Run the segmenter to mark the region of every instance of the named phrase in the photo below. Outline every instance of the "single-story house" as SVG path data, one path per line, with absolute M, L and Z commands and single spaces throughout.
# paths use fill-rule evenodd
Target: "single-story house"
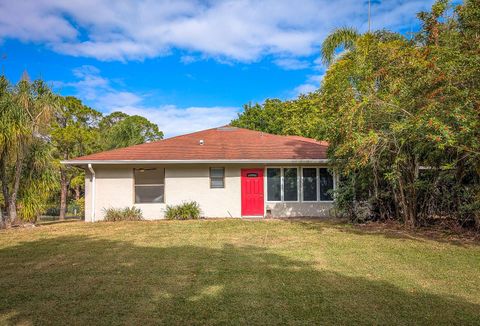
M 306 216 L 313 217 L 329 216 L 332 212 L 333 200 L 330 190 L 335 188 L 336 181 L 327 168 L 327 143 L 298 136 L 282 136 L 228 126 L 224 126 L 143 144 L 97 153 L 62 162 L 84 168 L 86 172 L 85 183 L 85 221 L 96 221 L 104 219 L 104 209 L 134 206 L 141 209 L 145 219 L 162 219 L 167 206 L 189 201 L 197 201 L 204 217 L 288 217 Z

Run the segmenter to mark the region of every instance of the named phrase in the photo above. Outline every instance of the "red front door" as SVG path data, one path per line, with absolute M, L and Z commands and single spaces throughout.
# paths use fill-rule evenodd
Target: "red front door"
M 242 193 L 241 197 L 242 207 L 242 216 L 264 216 L 264 192 L 263 169 L 241 169 L 241 189 Z

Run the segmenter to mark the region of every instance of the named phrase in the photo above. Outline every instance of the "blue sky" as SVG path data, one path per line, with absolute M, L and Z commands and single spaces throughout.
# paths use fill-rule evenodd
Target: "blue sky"
M 141 114 L 154 122 L 169 136 L 226 124 L 240 112 L 243 104 L 250 102 L 262 102 L 267 98 L 289 99 L 318 88 L 325 70 L 319 59 L 319 50 L 322 40 L 336 27 L 351 26 L 365 32 L 367 26 L 368 1 L 360 0 L 234 0 L 117 1 L 111 0 L 25 0 L 21 1 L 0 1 L 0 62 L 8 78 L 14 83 L 26 68 L 32 79 L 40 77 L 47 81 L 61 94 L 77 96 L 90 106 L 105 113 L 119 110 L 131 114 Z M 372 0 L 372 29 L 384 28 L 405 33 L 419 28 L 415 13 L 430 8 L 432 0 Z

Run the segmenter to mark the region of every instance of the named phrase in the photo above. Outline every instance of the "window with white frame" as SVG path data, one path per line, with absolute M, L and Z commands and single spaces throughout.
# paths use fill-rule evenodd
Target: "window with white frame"
M 332 175 L 328 170 L 327 168 L 319 168 L 319 174 L 320 196 L 320 201 L 333 201 L 332 191 L 334 188 L 334 179 Z
M 211 168 L 210 169 L 210 188 L 224 188 L 225 186 L 225 169 L 222 167 L 213 167 Z
M 150 168 L 139 168 L 134 170 L 134 177 L 135 203 L 164 203 L 164 184 L 165 176 L 164 169 Z
M 295 168 L 284 168 L 283 171 L 283 176 L 284 180 L 283 185 L 283 200 L 286 201 L 298 201 L 298 169 L 294 167 Z
M 327 168 L 305 167 L 299 169 L 295 167 L 273 168 L 267 168 L 267 201 L 273 202 L 288 201 L 296 202 L 300 199 L 304 202 L 333 201 L 332 191 L 334 188 L 334 177 L 329 172 Z
M 280 201 L 282 200 L 281 195 L 282 192 L 281 187 L 281 168 L 268 168 L 267 171 L 267 201 Z
M 303 201 L 317 201 L 318 195 L 317 171 L 317 168 L 307 168 L 302 168 L 302 187 Z

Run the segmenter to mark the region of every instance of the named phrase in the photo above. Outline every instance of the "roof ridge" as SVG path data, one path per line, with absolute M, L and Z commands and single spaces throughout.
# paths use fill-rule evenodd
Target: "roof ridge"
M 186 136 L 190 136 L 195 134 L 208 131 L 217 129 L 222 127 L 212 127 L 214 128 L 210 128 L 202 130 L 192 132 L 175 136 L 174 136 L 167 138 L 156 141 L 155 142 L 167 141 L 168 140 L 179 138 Z M 152 143 L 154 143 L 153 141 Z

